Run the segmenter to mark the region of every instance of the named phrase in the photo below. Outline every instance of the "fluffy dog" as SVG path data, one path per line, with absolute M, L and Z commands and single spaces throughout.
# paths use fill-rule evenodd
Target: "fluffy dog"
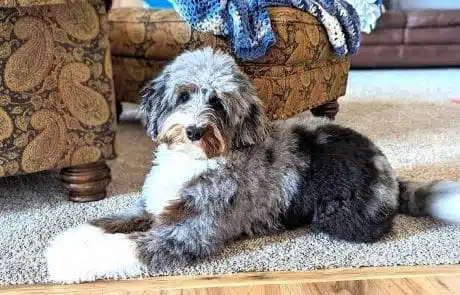
M 395 214 L 399 212 L 416 216 L 431 216 L 451 222 L 460 222 L 460 186 L 457 182 L 440 181 L 424 184 L 399 180 L 384 154 L 366 136 L 323 119 L 293 119 L 272 123 L 267 120 L 262 104 L 248 78 L 229 55 L 207 48 L 181 54 L 154 80 L 143 89 L 141 107 L 146 119 L 148 132 L 159 145 L 154 154 L 153 166 L 146 178 L 141 198 L 136 206 L 125 214 L 98 219 L 58 235 L 53 241 L 47 252 L 49 270 L 52 280 L 64 282 L 78 282 L 103 277 L 121 277 L 138 274 L 145 269 L 165 270 L 193 262 L 216 253 L 226 244 L 243 236 L 264 235 L 311 224 L 313 231 L 327 233 L 336 238 L 354 242 L 374 242 L 390 231 Z

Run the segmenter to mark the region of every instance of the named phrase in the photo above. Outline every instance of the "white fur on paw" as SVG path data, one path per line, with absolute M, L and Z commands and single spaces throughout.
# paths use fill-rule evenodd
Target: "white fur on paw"
M 460 183 L 456 182 L 448 181 L 441 181 L 432 187 L 432 191 L 433 195 L 429 209 L 432 216 L 434 216 L 444 221 L 452 223 L 460 224 Z
M 55 282 L 69 283 L 89 281 L 93 281 L 100 278 L 124 278 L 140 275 L 145 269 L 136 256 L 136 243 L 123 234 L 111 234 L 105 233 L 99 228 L 88 224 L 84 224 L 75 228 L 70 229 L 56 236 L 52 241 L 45 254 L 47 261 L 50 279 Z

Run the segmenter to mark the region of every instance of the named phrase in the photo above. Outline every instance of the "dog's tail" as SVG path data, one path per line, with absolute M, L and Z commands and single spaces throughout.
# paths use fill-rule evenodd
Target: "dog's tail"
M 429 183 L 420 183 L 398 179 L 399 185 L 399 212 L 405 214 L 415 216 L 430 216 L 447 222 L 460 224 L 460 182 L 442 180 Z

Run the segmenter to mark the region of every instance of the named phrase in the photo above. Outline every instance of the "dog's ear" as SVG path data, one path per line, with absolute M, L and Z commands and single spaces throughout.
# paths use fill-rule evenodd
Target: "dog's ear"
M 166 84 L 170 74 L 165 70 L 155 79 L 147 83 L 144 87 L 140 92 L 140 101 L 139 108 L 141 112 L 143 118 L 146 122 L 146 126 L 148 134 L 154 139 L 158 136 L 158 122 L 161 116 L 166 112 L 167 108 L 167 99 L 165 98 L 166 90 Z
M 236 94 L 237 98 L 241 103 L 240 112 L 243 111 L 234 132 L 232 140 L 233 148 L 237 148 L 252 145 L 258 142 L 264 141 L 267 133 L 268 122 L 263 105 L 259 98 L 258 98 L 256 90 L 245 73 L 239 71 L 233 76 L 238 85 L 238 90 Z

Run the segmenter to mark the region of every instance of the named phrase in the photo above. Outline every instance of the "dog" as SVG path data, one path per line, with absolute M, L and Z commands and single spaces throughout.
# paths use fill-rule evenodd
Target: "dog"
M 398 212 L 415 216 L 429 216 L 449 222 L 460 223 L 460 184 L 452 181 L 436 181 L 424 184 L 399 179 L 382 151 L 363 135 L 325 119 L 315 118 L 293 118 L 285 121 L 269 122 L 254 87 L 230 55 L 208 48 L 182 53 L 141 91 L 140 108 L 145 119 L 148 133 L 158 144 L 151 169 L 146 178 L 139 201 L 126 213 L 95 220 L 62 233 L 53 239 L 46 253 L 51 280 L 65 283 L 88 281 L 103 277 L 119 277 L 133 276 L 148 270 L 165 270 L 192 263 L 215 254 L 228 243 L 243 236 L 266 235 L 311 224 L 313 232 L 324 232 L 335 238 L 353 242 L 373 243 L 391 230 L 393 218 Z

